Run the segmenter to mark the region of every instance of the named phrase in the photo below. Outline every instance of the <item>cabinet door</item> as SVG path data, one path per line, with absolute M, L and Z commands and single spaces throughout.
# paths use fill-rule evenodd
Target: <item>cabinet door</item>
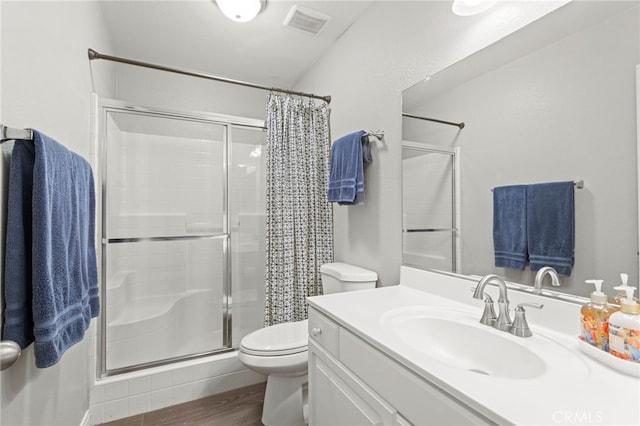
M 350 373 L 343 369 L 310 342 L 309 351 L 309 426 L 339 426 L 392 425 L 396 414 L 366 389 L 359 386 Z

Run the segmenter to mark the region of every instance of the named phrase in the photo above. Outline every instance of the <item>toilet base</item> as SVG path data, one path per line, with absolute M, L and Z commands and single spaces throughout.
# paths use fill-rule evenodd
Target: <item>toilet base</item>
M 303 387 L 307 382 L 308 378 L 306 373 L 298 376 L 282 375 L 270 374 L 267 379 L 267 384 L 263 406 L 262 423 L 266 426 L 305 426 L 305 421 L 303 409 L 304 403 Z

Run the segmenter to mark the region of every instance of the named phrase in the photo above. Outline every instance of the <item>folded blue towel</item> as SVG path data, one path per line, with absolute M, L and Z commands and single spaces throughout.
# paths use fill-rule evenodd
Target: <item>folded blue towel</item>
M 531 270 L 536 271 L 545 266 L 551 266 L 560 274 L 570 276 L 574 262 L 575 230 L 574 197 L 574 185 L 572 181 L 528 185 L 527 190 L 527 228 L 528 248 Z
M 332 145 L 329 186 L 327 196 L 329 202 L 337 202 L 341 204 L 362 204 L 364 201 L 364 177 L 363 162 L 371 162 L 371 157 L 368 138 L 363 131 L 357 131 L 337 139 Z
M 524 270 L 527 259 L 527 194 L 527 185 L 514 185 L 493 188 L 493 232 L 495 263 L 495 267 L 504 267 L 513 269 Z
M 43 368 L 56 364 L 67 349 L 82 339 L 91 319 L 99 314 L 99 303 L 95 243 L 95 195 L 93 177 L 90 165 L 84 159 L 40 132 L 34 131 L 33 148 L 26 141 L 16 141 L 13 154 L 11 176 L 17 175 L 28 176 L 31 167 L 33 175 L 32 189 L 28 185 L 28 179 L 10 183 L 9 216 L 27 218 L 30 204 L 24 202 L 12 205 L 15 198 L 28 199 L 31 194 L 32 224 L 24 223 L 23 229 L 31 228 L 31 236 L 24 232 L 24 248 L 7 246 L 7 253 L 31 250 L 31 263 L 27 255 L 22 262 L 14 256 L 7 256 L 7 268 L 12 269 L 10 262 L 16 265 L 13 278 L 22 272 L 24 276 L 6 284 L 7 305 L 12 307 L 5 315 L 12 331 L 5 328 L 4 338 L 15 340 L 23 347 L 35 340 L 36 367 Z M 22 335 L 12 335 L 22 327 Z M 11 242 L 20 243 L 20 236 Z M 21 320 L 25 326 L 16 326 Z
M 31 266 L 32 262 L 32 201 L 33 167 L 35 155 L 33 143 L 29 141 L 16 140 L 13 147 L 9 177 L 7 223 L 5 252 L 4 311 L 3 333 L 2 340 L 13 340 L 24 349 L 34 340 L 32 310 Z

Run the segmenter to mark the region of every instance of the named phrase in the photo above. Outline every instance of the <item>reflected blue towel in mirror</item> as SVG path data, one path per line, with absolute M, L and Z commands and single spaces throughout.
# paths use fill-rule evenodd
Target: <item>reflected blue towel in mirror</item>
M 95 194 L 92 170 L 87 161 L 44 134 L 34 131 L 34 142 L 16 141 L 13 151 L 9 192 L 5 294 L 6 309 L 3 339 L 15 340 L 23 348 L 34 341 L 36 367 L 43 368 L 56 364 L 67 349 L 82 339 L 91 319 L 99 314 L 98 284 L 95 245 Z M 19 258 L 21 252 L 25 257 Z
M 574 187 L 573 181 L 557 182 L 527 185 L 527 236 L 530 267 L 532 271 L 536 271 L 545 266 L 551 266 L 560 274 L 567 276 L 571 274 L 574 258 L 575 236 Z
M 495 266 L 520 270 L 524 270 L 526 264 L 528 247 L 527 238 L 527 185 L 513 185 L 493 188 L 493 238 L 494 244 Z

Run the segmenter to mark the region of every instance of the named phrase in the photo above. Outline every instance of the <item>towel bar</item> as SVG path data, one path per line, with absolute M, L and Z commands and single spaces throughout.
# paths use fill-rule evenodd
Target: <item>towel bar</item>
M 584 180 L 576 180 L 573 182 L 574 184 L 575 189 L 583 189 L 584 187 Z M 491 192 L 493 192 L 493 188 L 492 187 Z
M 32 130 L 26 129 L 17 129 L 8 127 L 0 124 L 0 144 L 10 140 L 20 139 L 27 140 L 33 140 L 33 134 Z
M 364 136 L 373 136 L 377 138 L 378 140 L 382 140 L 384 136 L 384 131 L 381 129 L 379 129 L 375 131 L 370 131 L 366 132 Z

